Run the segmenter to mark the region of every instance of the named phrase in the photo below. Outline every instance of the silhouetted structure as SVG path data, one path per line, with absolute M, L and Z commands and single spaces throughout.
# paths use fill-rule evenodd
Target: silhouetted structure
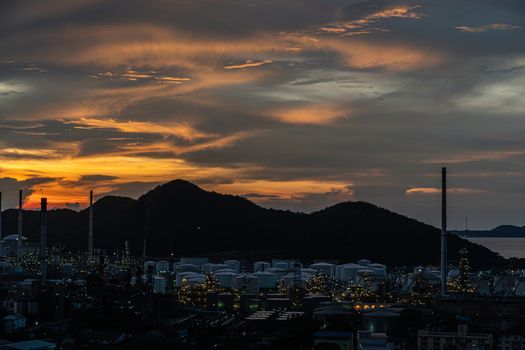
M 442 214 L 441 237 L 441 295 L 444 296 L 446 295 L 447 280 L 447 223 L 446 190 L 446 177 L 447 171 L 444 166 L 442 169 Z
M 88 253 L 90 258 L 93 258 L 94 245 L 93 238 L 93 192 L 91 189 L 90 194 L 89 215 L 89 226 L 88 247 Z

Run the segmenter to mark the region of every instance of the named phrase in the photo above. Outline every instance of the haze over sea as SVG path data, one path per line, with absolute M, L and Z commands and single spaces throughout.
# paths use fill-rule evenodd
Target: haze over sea
M 521 258 L 525 258 L 525 238 L 515 237 L 473 237 L 468 239 L 473 242 L 484 246 L 498 253 L 506 258 L 515 257 Z

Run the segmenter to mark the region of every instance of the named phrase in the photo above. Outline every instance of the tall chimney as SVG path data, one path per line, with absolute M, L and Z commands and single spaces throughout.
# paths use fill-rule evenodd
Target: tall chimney
M 90 194 L 89 215 L 89 228 L 88 249 L 88 254 L 92 259 L 93 255 L 94 248 L 93 241 L 93 192 L 91 189 Z
M 3 236 L 1 235 L 3 234 L 2 231 L 2 192 L 0 192 L 0 240 L 1 240 Z
M 447 171 L 444 166 L 442 169 L 442 212 L 441 243 L 441 296 L 445 296 L 447 292 L 447 213 L 446 194 L 447 190 L 446 185 L 446 177 Z
M 42 277 L 45 280 L 47 276 L 46 253 L 47 245 L 47 198 L 41 198 L 41 223 L 40 246 L 40 269 Z
M 23 205 L 22 190 L 19 190 L 19 203 L 18 218 L 18 222 L 17 243 L 17 255 L 21 255 L 23 250 L 22 233 L 22 225 Z

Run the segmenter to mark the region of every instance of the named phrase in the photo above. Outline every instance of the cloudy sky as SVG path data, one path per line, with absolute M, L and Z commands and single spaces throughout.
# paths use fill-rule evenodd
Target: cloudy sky
M 47 196 L 52 206 L 80 208 L 86 205 L 88 189 L 93 189 L 99 197 L 106 194 L 137 196 L 157 184 L 176 178 L 188 179 L 209 190 L 243 195 L 264 206 L 310 212 L 344 200 L 364 200 L 433 224 L 439 224 L 440 167 L 449 167 L 451 227 L 462 227 L 467 215 L 472 228 L 488 228 L 502 223 L 525 225 L 525 2 L 521 0 L 423 0 L 417 1 L 291 0 L 53 1 L 3 1 L 0 5 L 0 189 L 4 194 L 4 207 L 15 205 L 17 188 L 25 189 L 27 207 L 35 207 L 41 196 Z

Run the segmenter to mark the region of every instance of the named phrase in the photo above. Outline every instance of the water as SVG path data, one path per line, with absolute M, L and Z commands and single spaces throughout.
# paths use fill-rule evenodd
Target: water
M 473 242 L 484 246 L 498 253 L 506 258 L 515 257 L 521 258 L 525 258 L 525 238 L 519 238 L 483 237 L 469 237 L 468 239 Z

